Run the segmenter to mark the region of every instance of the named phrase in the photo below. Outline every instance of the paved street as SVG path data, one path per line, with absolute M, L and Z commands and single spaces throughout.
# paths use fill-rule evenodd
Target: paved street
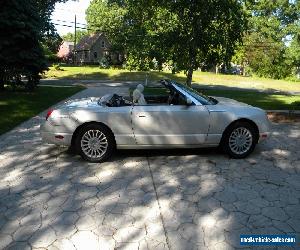
M 7 134 L 0 136 L 0 245 L 0 249 L 165 249 L 230 249 L 239 248 L 239 234 L 279 234 L 288 233 L 297 234 L 299 247 L 300 237 L 300 124 L 272 124 L 273 137 L 259 145 L 249 158 L 241 160 L 234 160 L 214 149 L 135 151 L 118 151 L 110 161 L 100 164 L 94 164 L 83 161 L 79 156 L 73 155 L 64 148 L 43 144 L 39 134 L 39 125 L 44 116 L 40 115 L 24 123 Z M 85 90 L 72 98 L 100 95 L 116 89 L 111 87 L 95 88 Z M 127 88 L 118 88 L 118 93 L 127 93 Z
M 122 87 L 120 86 L 135 87 L 139 83 L 145 83 L 145 81 L 127 81 L 97 80 L 86 80 L 54 79 L 42 79 L 40 84 L 45 85 L 60 86 L 62 85 L 67 86 L 71 86 L 82 85 L 88 87 Z M 201 82 L 202 83 L 193 83 L 192 85 L 194 88 L 207 89 L 235 91 L 254 91 L 264 93 L 272 94 L 295 95 L 300 95 L 300 90 L 294 91 L 281 91 L 274 89 L 262 89 L 258 87 L 255 83 L 252 83 L 250 88 L 248 82 L 240 82 L 240 87 L 232 87 L 221 85 L 213 85 Z M 155 84 L 158 82 L 150 79 L 149 82 L 151 84 Z

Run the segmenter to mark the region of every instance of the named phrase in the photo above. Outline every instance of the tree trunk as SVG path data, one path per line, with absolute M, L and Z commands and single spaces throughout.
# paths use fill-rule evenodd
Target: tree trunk
M 243 62 L 243 76 L 246 76 L 246 64 L 247 63 Z
M 215 69 L 215 73 L 218 74 L 219 72 L 219 64 L 216 64 Z
M 194 71 L 192 66 L 190 66 L 187 72 L 187 77 L 186 82 L 187 86 L 191 87 L 192 79 L 193 75 L 193 71 Z
M 195 48 L 194 50 L 192 46 L 189 51 L 189 55 L 190 59 L 186 75 L 187 75 L 186 83 L 188 87 L 191 87 L 192 82 L 193 72 L 195 68 L 196 55 L 195 50 Z

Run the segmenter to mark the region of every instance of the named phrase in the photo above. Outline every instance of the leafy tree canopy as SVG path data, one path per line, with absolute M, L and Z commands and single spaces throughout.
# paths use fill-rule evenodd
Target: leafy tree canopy
M 4 84 L 14 83 L 15 84 L 20 84 L 23 76 L 27 77 L 26 85 L 30 90 L 39 82 L 39 74 L 43 72 L 47 67 L 44 51 L 42 47 L 42 42 L 53 49 L 57 44 L 49 39 L 51 37 L 55 37 L 55 32 L 54 27 L 50 21 L 50 16 L 56 2 L 61 2 L 65 0 L 29 0 L 25 1 L 19 0 L 1 0 L 0 3 L 0 89 L 4 89 Z
M 26 1 L 26 2 L 18 0 L 11 0 L 9 1 L 1 2 L 0 10 L 0 79 L 2 89 L 5 79 L 7 83 L 13 80 L 19 79 L 21 75 L 26 75 L 30 83 L 37 81 L 38 74 L 47 68 L 45 59 L 42 48 L 40 43 L 41 37 L 42 22 L 40 16 L 39 17 L 37 7 L 33 0 Z
M 243 8 L 240 2 L 231 0 L 222 0 L 218 1 L 210 0 L 145 0 L 141 1 L 133 0 L 109 0 L 105 1 L 97 0 L 93 0 L 90 7 L 87 12 L 87 20 L 90 27 L 96 27 L 108 33 L 109 37 L 113 38 L 113 42 L 120 47 L 126 48 L 126 52 L 129 57 L 133 58 L 137 65 L 148 65 L 153 58 L 157 59 L 159 63 L 170 61 L 177 70 L 185 70 L 187 73 L 187 84 L 190 85 L 194 68 L 198 68 L 201 64 L 210 62 L 229 61 L 234 52 L 237 42 L 241 41 L 242 34 L 245 24 Z
M 46 36 L 43 40 L 43 44 L 47 49 L 50 53 L 55 54 L 56 54 L 63 40 L 58 33 L 54 32 Z
M 125 51 L 125 14 L 127 13 L 127 9 L 123 6 L 116 3 L 112 1 L 98 0 L 92 0 L 90 5 L 86 12 L 86 16 L 88 27 L 91 32 L 95 32 L 99 31 L 105 33 L 112 44 L 114 50 L 120 50 Z
M 67 34 L 62 36 L 63 41 L 74 42 L 75 38 L 75 34 L 71 32 L 67 33 Z M 80 31 L 82 30 L 77 30 L 76 35 L 76 40 L 77 42 L 81 40 L 82 38 L 83 37 L 89 34 L 88 33 L 88 32 L 84 30 Z
M 248 13 L 249 27 L 244 37 L 244 48 L 240 48 L 244 54 L 242 61 L 246 62 L 254 72 L 260 76 L 276 78 L 284 78 L 292 73 L 291 65 L 296 63 L 287 60 L 287 57 L 292 58 L 287 54 L 291 53 L 291 49 L 289 49 L 287 40 L 290 39 L 294 41 L 297 40 L 297 34 L 299 34 L 300 4 L 300 0 L 282 0 L 272 1 L 264 0 L 256 1 L 253 0 L 249 1 L 245 1 L 245 7 Z M 293 47 L 297 46 L 297 42 L 292 42 Z

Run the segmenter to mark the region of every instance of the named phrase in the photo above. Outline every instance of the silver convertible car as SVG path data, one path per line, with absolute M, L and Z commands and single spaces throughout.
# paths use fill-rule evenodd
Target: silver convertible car
M 99 98 L 91 98 L 69 101 L 53 110 L 48 111 L 45 122 L 41 126 L 41 134 L 45 142 L 59 145 L 70 146 L 76 150 L 84 159 L 93 162 L 103 162 L 112 155 L 115 149 L 138 149 L 215 147 L 219 146 L 233 158 L 244 158 L 252 152 L 259 141 L 268 137 L 270 129 L 266 112 L 260 109 L 231 99 L 216 97 L 209 97 L 201 94 L 191 88 L 171 80 L 160 80 L 160 85 L 163 91 L 158 94 L 147 95 L 143 98 L 146 103 L 142 105 L 134 102 L 131 97 L 126 97 L 115 94 L 109 94 Z

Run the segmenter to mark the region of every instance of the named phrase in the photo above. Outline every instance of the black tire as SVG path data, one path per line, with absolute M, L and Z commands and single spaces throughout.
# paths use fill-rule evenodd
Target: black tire
M 96 163 L 104 162 L 106 160 L 112 155 L 115 149 L 115 140 L 113 135 L 111 131 L 107 127 L 100 124 L 89 124 L 80 129 L 75 139 L 75 146 L 76 150 L 81 156 L 85 160 Z M 86 136 L 90 136 L 91 135 L 95 135 L 87 142 Z M 95 152 L 95 156 L 93 153 L 88 154 L 88 152 Z M 92 140 L 97 142 L 89 142 Z M 106 150 L 102 148 L 106 146 Z M 99 140 L 99 135 L 102 135 Z M 98 152 L 102 152 L 104 154 L 101 154 Z M 104 143 L 106 145 L 101 145 Z M 98 157 L 96 154 L 98 153 Z
M 258 132 L 252 124 L 248 122 L 242 121 L 238 121 L 228 127 L 224 133 L 221 143 L 221 147 L 225 153 L 226 153 L 233 158 L 237 159 L 241 159 L 246 157 L 253 152 L 254 149 L 258 141 Z M 245 149 L 243 150 L 239 150 L 242 152 L 237 153 L 238 149 L 237 145 L 235 150 L 234 148 L 235 146 L 233 140 L 234 142 L 234 136 L 237 137 L 234 133 L 235 131 L 236 133 L 239 131 L 243 131 L 246 133 L 247 137 L 247 144 L 244 144 Z M 250 134 L 252 139 L 248 139 L 250 138 L 249 134 Z M 248 133 L 246 131 L 250 132 Z

